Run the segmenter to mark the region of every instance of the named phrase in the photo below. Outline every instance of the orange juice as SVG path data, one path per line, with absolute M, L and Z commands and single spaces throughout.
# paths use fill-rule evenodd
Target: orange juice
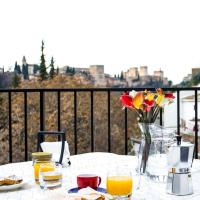
M 62 179 L 62 174 L 54 172 L 54 174 L 52 170 L 49 174 L 48 172 L 44 173 L 43 178 L 45 180 L 55 180 Z
M 128 176 L 109 176 L 111 177 L 107 177 L 107 192 L 112 195 L 121 195 L 119 196 L 127 195 L 132 193 L 132 177 Z
M 55 168 L 53 163 L 48 161 L 47 162 L 43 161 L 38 161 L 34 163 L 34 171 L 35 181 L 37 182 L 39 179 L 39 171 L 43 172 L 54 171 Z M 42 166 L 42 168 L 39 167 Z

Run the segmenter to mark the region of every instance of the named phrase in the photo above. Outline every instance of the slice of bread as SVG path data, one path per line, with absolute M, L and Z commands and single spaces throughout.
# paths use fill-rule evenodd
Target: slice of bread
M 23 179 L 18 177 L 14 175 L 13 175 L 11 176 L 10 176 L 3 178 L 0 179 L 0 185 L 12 185 L 21 183 L 23 180 Z

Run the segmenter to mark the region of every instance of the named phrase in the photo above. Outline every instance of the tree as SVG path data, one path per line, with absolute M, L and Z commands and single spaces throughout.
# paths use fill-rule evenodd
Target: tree
M 50 72 L 49 73 L 50 79 L 53 79 L 55 75 L 55 71 L 54 64 L 55 62 L 53 56 L 51 59 L 50 68 Z
M 40 71 L 40 76 L 41 80 L 46 80 L 47 79 L 47 75 L 46 64 L 44 53 L 44 42 L 42 39 L 41 54 L 42 52 L 41 56 Z
M 121 70 L 120 80 L 124 80 L 123 70 L 122 72 Z
M 0 117 L 0 127 L 1 133 L 3 128 L 4 130 L 7 126 L 8 121 L 7 118 L 7 114 L 6 110 L 7 112 L 6 108 L 7 109 L 5 105 L 6 105 L 6 99 L 2 97 L 4 96 L 2 95 L 0 95 L 0 105 L 3 105 L 1 106 L 0 107 L 0 114 L 1 112 Z
M 28 66 L 29 65 L 24 65 L 23 63 L 22 68 L 22 72 L 24 80 L 28 80 L 29 79 Z
M 56 73 L 58 76 L 59 72 L 59 67 L 57 66 Z
M 200 82 L 200 73 L 199 73 L 195 75 L 194 75 L 191 80 L 191 84 L 194 85 L 198 85 Z
M 169 87 L 170 87 L 174 84 L 173 83 L 170 79 L 168 82 Z
M 70 71 L 69 66 L 67 66 L 66 70 L 66 74 L 68 74 Z
M 75 73 L 75 68 L 73 66 L 72 71 L 73 76 Z
M 66 74 L 69 74 L 67 75 L 73 76 L 75 73 L 75 69 L 76 68 L 67 66 L 66 70 Z
M 15 63 L 14 72 L 18 73 L 16 74 L 21 74 L 22 73 L 20 67 L 17 63 L 16 61 Z
M 16 73 L 14 73 L 14 75 L 12 79 L 12 86 L 15 88 L 17 88 L 19 85 L 21 81 L 21 80 L 20 76 Z

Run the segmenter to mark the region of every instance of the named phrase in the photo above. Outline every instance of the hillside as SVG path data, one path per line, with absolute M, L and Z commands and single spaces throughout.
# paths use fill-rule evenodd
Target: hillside
M 12 96 L 12 126 L 13 148 L 13 161 L 15 162 L 24 160 L 24 110 L 23 93 L 14 93 Z M 90 124 L 90 93 L 86 92 L 81 92 L 77 94 L 77 124 L 78 146 L 78 153 L 90 152 L 90 133 L 91 129 Z M 107 129 L 108 125 L 107 110 L 107 93 L 103 92 L 94 92 L 94 127 L 95 151 L 107 151 Z M 111 95 L 111 118 L 112 152 L 124 154 L 124 112 L 120 103 L 119 100 L 120 93 L 114 91 Z M 86 87 L 91 88 L 92 86 L 89 80 L 74 76 L 63 76 L 59 75 L 52 80 L 42 81 L 44 82 L 29 81 L 21 83 L 20 88 L 75 88 Z M 73 92 L 61 92 L 61 128 L 67 130 L 67 141 L 69 142 L 71 154 L 74 154 L 74 105 Z M 28 143 L 29 159 L 31 159 L 31 153 L 36 151 L 37 140 L 36 136 L 39 129 L 39 93 L 28 93 Z M 8 162 L 8 109 L 7 94 L 1 94 L 0 99 L 1 107 L 0 114 L 0 145 L 0 164 Z M 49 92 L 45 94 L 45 130 L 57 130 L 57 97 L 55 92 Z M 133 111 L 128 113 L 128 131 L 129 137 L 134 134 L 138 135 L 138 130 Z

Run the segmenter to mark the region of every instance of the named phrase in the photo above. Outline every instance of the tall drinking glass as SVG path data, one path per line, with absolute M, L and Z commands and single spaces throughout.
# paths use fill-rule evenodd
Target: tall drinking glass
M 119 169 L 117 170 L 109 171 L 107 177 L 107 192 L 113 196 L 114 196 L 115 199 L 120 199 L 127 200 L 131 199 L 132 191 L 133 182 L 131 172 L 123 170 L 119 170 Z

